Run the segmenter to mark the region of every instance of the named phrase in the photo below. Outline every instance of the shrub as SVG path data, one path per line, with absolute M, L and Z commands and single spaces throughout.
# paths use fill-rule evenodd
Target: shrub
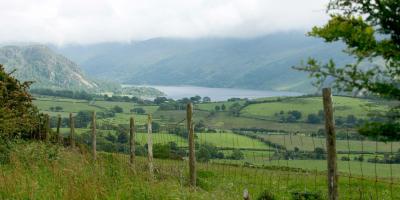
M 244 159 L 244 154 L 238 149 L 234 149 L 232 153 L 229 157 L 229 159 L 235 160 L 239 160 Z
M 221 109 L 223 111 L 227 110 L 226 109 L 226 108 L 225 104 L 222 104 Z
M 2 140 L 0 143 L 0 164 L 8 164 L 10 162 L 10 158 L 11 146 L 9 142 L 5 141 Z
M 139 107 L 140 108 L 134 108 L 130 110 L 132 112 L 138 114 L 145 114 L 146 112 L 143 108 Z
M 22 83 L 18 80 L 11 76 L 12 73 L 6 73 L 3 66 L 0 63 L 0 137 L 13 137 L 17 136 L 30 137 L 35 136 L 32 134 L 37 128 L 39 123 L 38 116 L 38 109 L 33 105 L 32 100 L 32 96 L 28 92 L 29 87 L 31 83 L 27 82 Z
M 295 200 L 322 200 L 322 198 L 319 192 L 292 192 L 292 199 Z
M 113 107 L 112 110 L 113 111 L 116 113 L 123 113 L 123 108 L 117 105 Z
M 159 132 L 161 127 L 159 123 L 152 121 L 151 125 L 152 123 L 152 132 L 154 133 L 158 133 Z
M 363 162 L 364 161 L 364 157 L 365 156 L 362 155 L 354 157 L 354 161 L 358 161 Z
M 292 115 L 295 120 L 299 120 L 302 116 L 302 113 L 300 111 L 294 110 L 293 111 L 289 111 L 288 113 L 291 117 Z
M 170 148 L 168 144 L 161 144 L 157 143 L 153 145 L 153 150 L 154 158 L 158 158 L 165 159 L 170 158 Z
M 75 128 L 86 128 L 91 121 L 92 119 L 92 112 L 90 111 L 79 111 L 77 115 L 75 117 Z
M 276 198 L 270 191 L 264 190 L 257 198 L 257 200 L 275 200 Z
M 316 147 L 314 150 L 314 153 L 315 157 L 313 158 L 321 160 L 322 159 L 326 159 L 326 153 L 324 149 L 320 147 Z
M 350 161 L 350 158 L 347 156 L 342 156 L 341 159 L 343 161 Z
M 307 117 L 307 122 L 313 124 L 317 124 L 321 123 L 321 119 L 318 115 L 314 114 L 309 114 Z
M 196 159 L 200 162 L 207 162 L 211 159 L 222 159 L 225 157 L 223 153 L 224 152 L 219 151 L 217 147 L 212 144 L 208 143 L 205 143 L 200 145 L 197 155 L 196 153 Z M 195 145 L 198 146 L 199 146 L 199 145 Z
M 177 159 L 182 157 L 186 154 L 185 153 L 183 150 L 179 149 L 176 143 L 174 142 L 170 142 L 167 144 L 163 144 L 157 143 L 153 145 L 153 153 L 155 158 L 168 159 Z

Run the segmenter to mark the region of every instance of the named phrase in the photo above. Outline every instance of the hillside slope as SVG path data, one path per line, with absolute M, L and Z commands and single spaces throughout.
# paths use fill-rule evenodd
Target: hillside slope
M 88 89 L 93 90 L 99 87 L 97 83 L 86 77 L 77 64 L 63 56 L 54 52 L 53 50 L 43 45 L 28 45 L 26 46 L 5 46 L 0 48 L 0 63 L 5 66 L 6 71 L 10 72 L 14 71 L 13 75 L 20 80 L 25 81 L 34 81 L 33 88 L 43 88 L 66 89 Z
M 267 35 L 262 37 L 241 39 L 228 38 L 177 39 L 167 38 L 158 38 L 126 44 L 120 43 L 109 43 L 90 45 L 72 45 L 56 48 L 60 52 L 80 64 L 85 71 L 93 76 L 118 80 L 123 83 L 134 84 L 186 85 L 191 85 L 215 87 L 225 87 L 297 91 L 306 92 L 314 90 L 306 73 L 293 70 L 292 66 L 300 64 L 301 61 L 313 56 L 324 61 L 333 58 L 343 63 L 351 60 L 341 52 L 342 44 L 328 45 L 319 40 L 307 37 L 302 33 L 296 32 Z

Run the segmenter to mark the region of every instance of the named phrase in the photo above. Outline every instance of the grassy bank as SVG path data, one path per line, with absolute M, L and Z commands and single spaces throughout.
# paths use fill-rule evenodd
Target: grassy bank
M 155 160 L 156 171 L 155 178 L 150 178 L 146 166 L 146 158 L 138 157 L 134 168 L 128 164 L 128 156 L 116 154 L 99 153 L 98 159 L 95 163 L 84 148 L 71 149 L 34 142 L 17 142 L 20 144 L 13 144 L 8 156 L 8 161 L 3 159 L 0 169 L 0 199 L 7 199 L 240 199 L 244 188 L 248 189 L 254 198 L 264 190 L 270 191 L 279 199 L 290 199 L 291 192 L 318 192 L 325 198 L 326 190 L 325 174 L 311 171 L 286 170 L 281 168 L 275 168 L 263 169 L 238 166 L 198 163 L 197 167 L 198 175 L 198 186 L 195 190 L 187 186 L 187 161 L 161 160 Z M 365 178 L 361 180 L 357 178 L 351 179 L 350 186 L 347 178 L 341 178 L 339 189 L 342 199 L 357 198 L 382 198 L 392 194 L 396 198 L 400 198 L 399 187 L 396 183 L 392 188 L 387 184 L 379 182 L 375 186 L 373 178 Z

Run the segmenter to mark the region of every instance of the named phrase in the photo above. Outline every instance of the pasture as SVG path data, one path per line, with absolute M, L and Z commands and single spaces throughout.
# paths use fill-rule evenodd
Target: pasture
M 322 99 L 319 97 L 303 97 L 299 98 L 284 98 L 280 101 L 263 103 L 254 104 L 247 106 L 240 111 L 242 116 L 252 117 L 270 120 L 279 120 L 275 115 L 276 113 L 285 112 L 296 110 L 301 112 L 303 114 L 299 121 L 306 121 L 307 116 L 310 114 L 317 114 L 322 108 Z M 382 111 L 387 109 L 387 106 L 379 102 L 363 99 L 347 97 L 338 96 L 334 96 L 333 99 L 336 117 L 346 117 L 349 115 L 353 115 L 359 118 L 366 118 L 370 112 Z
M 288 150 L 292 150 L 296 147 L 304 151 L 313 151 L 317 147 L 326 148 L 326 139 L 319 137 L 314 137 L 302 135 L 280 134 L 260 134 L 263 138 L 277 144 L 284 145 Z M 395 152 L 400 149 L 400 142 L 379 142 L 368 140 L 337 140 L 336 145 L 337 151 L 344 152 L 353 151 L 374 153 L 375 152 L 391 152 L 391 151 Z

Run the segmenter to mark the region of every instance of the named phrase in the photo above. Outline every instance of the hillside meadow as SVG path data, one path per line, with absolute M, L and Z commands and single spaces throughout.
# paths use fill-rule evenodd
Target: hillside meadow
M 324 173 L 326 169 L 326 160 L 299 159 L 291 160 L 273 157 L 277 150 L 275 144 L 284 146 L 287 151 L 293 151 L 296 147 L 302 152 L 312 152 L 317 148 L 325 149 L 325 138 L 320 136 L 311 137 L 310 133 L 314 133 L 323 128 L 323 124 L 313 124 L 305 122 L 305 115 L 319 112 L 322 108 L 322 103 L 319 97 L 289 97 L 287 98 L 268 98 L 258 99 L 249 104 L 242 100 L 234 102 L 228 101 L 196 104 L 193 118 L 196 123 L 203 123 L 212 132 L 202 131 L 197 131 L 195 140 L 200 147 L 206 143 L 216 146 L 226 156 L 232 155 L 234 149 L 239 149 L 243 154 L 243 159 L 238 160 L 226 159 L 213 159 L 205 166 L 210 167 L 222 165 L 227 166 L 233 165 L 246 166 L 235 170 L 242 170 L 248 167 L 262 167 L 290 169 L 296 171 L 297 169 L 308 170 L 314 173 Z M 98 124 L 128 125 L 130 117 L 134 117 L 137 125 L 144 125 L 147 121 L 147 114 L 152 114 L 154 121 L 160 125 L 160 132 L 152 134 L 153 144 L 167 144 L 173 141 L 180 149 L 187 149 L 188 143 L 186 138 L 179 134 L 172 131 L 177 127 L 185 127 L 186 110 L 161 110 L 158 105 L 138 105 L 134 103 L 101 101 L 86 101 L 63 98 L 41 97 L 34 100 L 40 110 L 53 116 L 60 115 L 67 118 L 70 112 L 75 114 L 80 111 L 85 110 L 100 112 L 110 111 L 116 106 L 121 107 L 123 111 L 110 118 L 99 119 Z M 371 141 L 367 139 L 363 141 L 351 139 L 349 140 L 337 140 L 338 161 L 339 171 L 345 176 L 377 177 L 385 180 L 392 175 L 396 179 L 400 177 L 395 176 L 400 168 L 399 164 L 377 164 L 366 161 L 377 157 L 382 160 L 384 154 L 395 153 L 400 147 L 398 142 L 388 143 Z M 334 101 L 336 106 L 335 116 L 345 117 L 351 114 L 361 119 L 367 119 L 370 111 L 379 112 L 387 109 L 387 104 L 378 101 L 345 97 L 335 97 Z M 302 113 L 302 117 L 296 122 L 280 122 L 275 113 L 282 111 L 286 112 L 296 110 Z M 268 130 L 265 132 L 255 133 L 260 138 L 272 143 L 272 145 L 263 141 L 243 135 L 236 134 L 229 129 L 256 128 Z M 138 130 L 136 134 L 136 140 L 138 144 L 144 146 L 147 142 L 147 133 L 143 130 Z M 98 126 L 98 134 L 103 136 L 112 135 L 116 138 L 119 133 L 115 130 L 103 130 Z M 240 116 L 234 116 L 230 113 L 229 107 L 236 103 L 241 105 Z M 76 128 L 74 132 L 78 135 L 90 133 L 90 127 L 82 128 Z M 131 108 L 141 107 L 145 110 L 145 114 L 130 113 Z M 354 132 L 354 128 L 346 128 L 338 127 L 338 132 Z M 365 160 L 362 162 L 353 160 L 362 154 L 359 152 L 368 153 L 364 155 Z M 69 128 L 63 127 L 60 131 L 66 138 L 69 134 Z M 228 110 L 222 111 L 216 111 L 214 106 L 221 106 L 223 103 Z M 50 107 L 59 106 L 63 108 L 60 112 L 51 111 Z M 126 144 L 112 148 L 125 148 L 123 152 L 128 152 Z M 342 161 L 343 157 L 348 157 L 351 161 Z M 380 153 L 375 155 L 375 151 Z
M 277 120 L 275 114 L 282 111 L 286 113 L 290 111 L 296 110 L 302 113 L 301 121 L 306 121 L 307 115 L 312 114 L 317 114 L 322 108 L 322 99 L 319 97 L 307 97 L 301 98 L 284 98 L 280 101 L 263 103 L 255 104 L 250 105 L 241 110 L 241 115 L 245 116 L 258 118 L 272 120 Z M 335 112 L 335 117 L 346 117 L 349 115 L 353 115 L 359 118 L 366 118 L 369 113 L 383 111 L 388 109 L 388 106 L 382 102 L 356 98 L 349 97 L 335 96 L 333 100 Z

